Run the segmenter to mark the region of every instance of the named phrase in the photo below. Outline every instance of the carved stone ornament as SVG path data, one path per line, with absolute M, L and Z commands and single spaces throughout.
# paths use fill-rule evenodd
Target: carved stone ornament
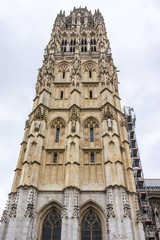
M 85 66 L 85 71 L 90 72 L 88 71 L 95 72 L 96 70 L 96 69 L 94 65 L 90 64 L 89 64 Z
M 126 217 L 130 218 L 131 220 L 131 209 L 128 201 L 128 197 L 126 191 L 124 190 L 122 190 L 122 195 L 123 209 L 124 213 L 123 216 Z
M 109 119 L 114 120 L 115 119 L 116 121 L 116 113 L 114 109 L 108 104 L 106 106 L 102 108 L 101 117 L 102 117 L 102 121 L 105 120 Z
M 39 132 L 40 128 L 41 122 L 37 120 L 35 123 L 35 132 Z
M 4 210 L 0 221 L 1 222 L 7 223 L 8 221 L 8 211 L 6 210 Z
M 107 220 L 111 217 L 115 217 L 114 209 L 113 204 L 112 194 L 112 190 L 111 189 L 107 189 L 106 196 L 107 205 L 106 203 L 107 216 Z
M 55 127 L 65 128 L 65 122 L 62 118 L 58 117 L 59 118 L 54 119 L 51 124 L 51 128 L 57 128 Z
M 79 110 L 76 106 L 73 106 L 70 110 L 69 117 L 69 121 L 71 121 L 71 131 L 74 132 L 76 131 L 76 122 L 78 121 L 79 123 L 80 119 L 80 115 Z
M 35 199 L 35 190 L 34 189 L 30 189 L 28 194 L 27 205 L 26 210 L 24 216 L 27 217 L 28 215 L 29 218 L 33 218 L 34 209 Z
M 91 128 L 89 127 L 99 128 L 99 124 L 97 120 L 95 118 L 91 117 L 89 117 L 89 118 L 85 120 L 84 124 L 84 128 Z
M 79 218 L 80 215 L 79 210 L 79 194 L 77 190 L 74 190 L 74 200 L 73 209 L 72 218 Z
M 30 119 L 27 119 L 25 123 L 25 128 L 29 128 L 31 126 Z
M 127 127 L 127 121 L 124 115 L 123 115 L 121 119 L 120 125 L 123 127 Z
M 69 68 L 68 65 L 64 65 L 66 64 L 62 65 L 59 67 L 59 72 L 69 72 Z
M 19 198 L 19 193 L 20 195 L 19 189 L 14 197 L 13 203 L 10 208 L 10 212 L 9 217 L 16 217 L 17 213 L 17 209 Z
M 72 62 L 72 67 L 73 65 L 72 70 L 72 75 L 80 75 L 81 62 L 78 57 L 79 56 L 75 56 L 74 60 Z
M 64 193 L 64 195 L 63 204 L 61 217 L 64 218 L 68 218 L 67 210 L 68 198 L 68 193 L 67 189 Z
M 103 56 L 102 58 L 100 58 L 98 62 L 99 64 L 99 77 L 101 77 L 108 73 L 108 67 L 107 58 L 106 60 Z
M 142 214 L 140 210 L 136 210 L 136 221 L 137 223 L 142 222 Z
M 47 108 L 44 107 L 44 106 L 40 106 L 37 108 L 36 109 L 33 114 L 33 120 L 36 120 L 34 121 L 38 120 L 43 121 L 43 119 L 46 123 L 47 119 L 48 112 Z
M 11 200 L 11 195 L 9 195 L 8 198 L 8 200 L 4 211 L 3 212 L 0 222 L 4 222 L 7 223 L 9 219 L 9 216 L 11 204 L 12 198 Z

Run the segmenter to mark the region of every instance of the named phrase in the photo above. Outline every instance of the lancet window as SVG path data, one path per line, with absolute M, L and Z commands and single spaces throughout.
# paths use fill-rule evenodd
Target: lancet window
M 58 118 L 55 119 L 51 124 L 51 129 L 54 129 L 54 134 L 55 138 L 54 138 L 56 143 L 60 142 L 61 139 L 64 138 L 65 132 L 65 124 L 64 120 L 58 117 Z
M 84 123 L 84 127 L 83 131 L 84 141 L 83 140 L 84 147 L 89 148 L 94 148 L 100 146 L 100 132 L 99 123 L 95 118 L 91 117 L 87 119 Z
M 96 42 L 95 38 L 92 38 L 90 41 L 91 50 L 92 52 L 96 52 Z
M 90 208 L 85 214 L 82 219 L 81 226 L 81 240 L 102 240 L 102 230 L 101 221 L 98 215 L 94 210 L 95 209 Z
M 61 238 L 61 218 L 59 212 L 55 209 L 53 209 L 46 217 L 44 220 L 42 228 L 42 235 L 41 240 L 60 240 Z
M 62 52 L 66 52 L 67 40 L 64 38 L 63 37 L 61 44 L 61 50 Z
M 86 38 L 83 38 L 81 41 L 81 52 L 87 52 L 87 42 Z
M 57 153 L 54 153 L 53 162 L 53 163 L 57 163 Z
M 58 126 L 56 129 L 56 137 L 55 142 L 59 142 L 60 129 Z

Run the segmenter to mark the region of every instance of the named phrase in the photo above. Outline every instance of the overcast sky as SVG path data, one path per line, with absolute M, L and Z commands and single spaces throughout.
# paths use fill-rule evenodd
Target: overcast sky
M 32 103 L 35 93 L 35 86 L 37 75 L 37 69 L 41 67 L 43 58 L 43 51 L 49 40 L 53 24 L 57 14 L 61 9 L 66 11 L 67 16 L 74 7 L 85 6 L 94 13 L 94 10 L 99 8 L 105 20 L 109 40 L 110 40 L 114 63 L 120 71 L 118 75 L 120 84 L 120 96 L 122 99 L 122 105 L 127 105 L 133 107 L 137 116 L 136 131 L 142 164 L 145 178 L 160 178 L 160 125 L 159 121 L 160 117 L 160 110 L 159 106 L 160 100 L 160 1 L 158 0 L 92 0 L 70 0 L 66 1 L 62 0 L 0 0 L 0 80 L 1 84 L 0 103 L 0 216 L 6 203 L 7 195 L 10 191 L 11 186 L 20 148 L 20 144 L 23 136 L 23 131 L 26 119 L 32 108 Z

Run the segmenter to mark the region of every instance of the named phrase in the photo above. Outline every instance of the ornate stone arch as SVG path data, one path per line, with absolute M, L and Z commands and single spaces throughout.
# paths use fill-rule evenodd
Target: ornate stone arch
M 61 215 L 62 207 L 61 203 L 57 202 L 59 201 L 52 201 L 54 200 L 50 201 L 43 205 L 39 210 L 37 214 L 36 228 L 36 232 L 35 236 L 37 240 L 41 240 L 42 238 L 42 232 L 43 226 L 48 217 L 52 217 L 52 218 L 54 222 L 54 218 L 55 214 L 57 214 L 58 222 L 59 220 L 61 224 Z M 50 216 L 51 215 L 53 216 Z M 55 222 L 54 223 L 55 225 Z
M 105 211 L 98 203 L 94 201 L 89 199 L 89 200 L 84 203 L 80 206 L 80 239 L 84 240 L 83 239 L 83 230 L 87 230 L 88 229 L 83 229 L 84 224 L 86 227 L 87 225 L 87 224 L 93 227 L 95 222 L 98 227 L 99 235 L 99 237 L 95 239 L 100 240 L 104 239 L 105 234 L 106 230 L 106 223 L 105 225 L 106 220 L 105 215 Z M 92 234 L 94 234 L 93 231 Z M 90 230 L 91 232 L 91 229 Z
M 95 118 L 93 117 L 89 117 L 84 121 L 83 126 L 85 128 L 91 128 L 89 127 L 99 128 L 100 125 L 98 120 Z
M 61 128 L 65 128 L 66 124 L 66 122 L 60 117 L 55 118 L 51 123 L 50 126 L 52 128 L 57 128 L 57 127 Z

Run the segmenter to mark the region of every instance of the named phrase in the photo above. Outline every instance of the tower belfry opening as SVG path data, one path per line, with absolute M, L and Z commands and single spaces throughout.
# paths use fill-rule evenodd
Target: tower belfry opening
M 137 181 L 141 179 L 142 173 L 139 161 L 136 142 L 132 124 L 128 123 L 128 130 L 130 134 L 130 140 L 134 162 L 134 167 L 132 164 L 124 114 L 121 108 L 118 90 L 118 78 L 111 52 L 110 43 L 106 34 L 106 29 L 103 17 L 98 9 L 93 14 L 85 8 L 74 8 L 67 17 L 61 10 L 57 16 L 53 28 L 50 41 L 46 47 L 43 64 L 38 73 L 33 109 L 26 122 L 24 137 L 22 142 L 12 187 L 8 202 L 2 216 L 0 230 L 0 238 L 4 240 L 13 240 L 17 239 L 26 240 L 30 239 L 43 240 L 92 240 L 119 239 L 144 240 L 145 238 L 136 186 L 143 189 L 143 183 L 139 181 L 139 185 L 135 185 L 134 170 L 137 175 Z M 145 192 L 139 192 L 142 201 L 145 201 Z M 149 218 L 145 224 L 149 226 Z

